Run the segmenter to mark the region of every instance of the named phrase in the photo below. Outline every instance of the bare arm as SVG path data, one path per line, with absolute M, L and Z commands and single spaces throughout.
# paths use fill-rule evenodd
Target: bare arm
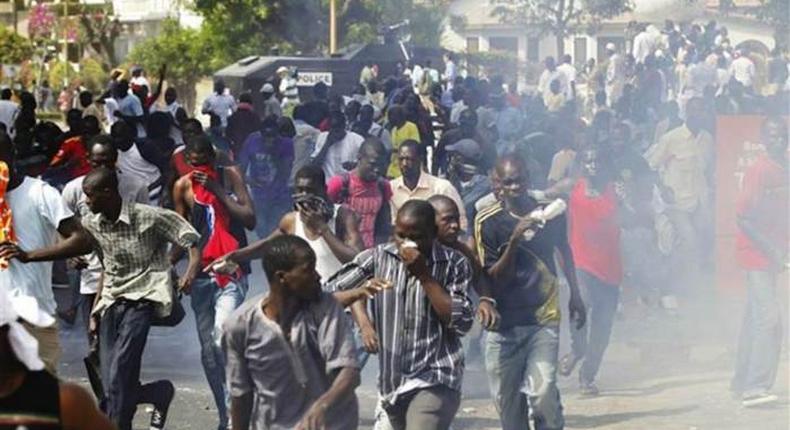
M 241 222 L 247 230 L 251 230 L 255 228 L 256 222 L 256 218 L 253 205 L 252 200 L 239 168 L 235 166 L 231 166 L 224 169 L 230 182 L 235 199 L 230 197 L 225 193 L 221 193 L 217 196 L 230 213 L 233 218 Z
M 67 259 L 87 254 L 93 250 L 91 241 L 88 235 L 83 229 L 76 217 L 71 217 L 61 221 L 57 230 L 64 239 L 49 247 L 27 252 L 23 250 L 15 243 L 7 242 L 0 244 L 0 258 L 11 259 L 15 258 L 24 263 L 30 262 L 51 261 L 62 259 Z
M 571 319 L 576 321 L 576 328 L 581 329 L 584 325 L 586 321 L 586 309 L 580 294 L 576 274 L 576 270 L 571 249 L 569 244 L 566 242 L 557 248 L 559 252 L 561 265 L 565 276 L 568 281 L 570 293 L 569 304 L 569 310 Z
M 317 399 L 305 414 L 296 428 L 298 430 L 316 430 L 325 428 L 325 415 L 327 411 L 332 408 L 341 400 L 351 395 L 360 382 L 359 369 L 347 367 L 343 367 L 338 373 L 329 389 Z

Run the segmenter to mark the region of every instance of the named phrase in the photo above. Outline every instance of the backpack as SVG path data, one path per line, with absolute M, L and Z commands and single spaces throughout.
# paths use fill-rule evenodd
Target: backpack
M 382 197 L 382 204 L 376 216 L 374 227 L 374 238 L 375 244 L 379 244 L 388 242 L 390 238 L 392 229 L 391 212 L 387 201 L 383 201 L 386 194 L 386 180 L 382 178 L 377 178 L 377 186 Z M 339 197 L 339 203 L 343 203 L 348 204 L 348 200 L 350 196 L 350 172 L 345 172 L 341 174 L 342 185 Z

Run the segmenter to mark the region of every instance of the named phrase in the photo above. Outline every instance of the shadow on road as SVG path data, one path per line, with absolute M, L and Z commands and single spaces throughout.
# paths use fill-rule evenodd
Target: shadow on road
M 697 406 L 683 406 L 685 407 L 670 408 L 631 412 L 619 413 L 609 413 L 598 415 L 567 415 L 565 418 L 567 427 L 582 429 L 593 428 L 610 425 L 632 420 L 648 417 L 666 417 L 683 414 L 697 409 Z

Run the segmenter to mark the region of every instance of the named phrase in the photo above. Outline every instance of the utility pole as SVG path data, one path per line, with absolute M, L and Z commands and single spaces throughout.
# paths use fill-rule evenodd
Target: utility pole
M 334 54 L 337 48 L 336 31 L 336 0 L 330 0 L 329 9 L 330 14 L 329 21 L 329 33 L 330 31 L 329 40 L 329 51 L 330 55 Z
M 11 3 L 12 10 L 13 16 L 13 20 L 14 34 L 18 34 L 18 12 L 16 2 L 16 0 L 12 0 Z
M 63 0 L 64 5 L 63 12 L 63 18 L 64 22 L 63 29 L 63 42 L 64 68 L 64 87 L 68 87 L 69 83 L 69 72 L 68 49 L 68 5 L 69 0 Z

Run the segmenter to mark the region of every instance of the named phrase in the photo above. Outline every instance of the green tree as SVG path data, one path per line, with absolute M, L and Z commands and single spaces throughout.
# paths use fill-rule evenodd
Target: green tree
M 211 44 L 207 43 L 205 33 L 200 30 L 181 28 L 175 20 L 169 20 L 164 23 L 162 32 L 157 36 L 143 41 L 135 46 L 129 55 L 128 60 L 142 66 L 147 70 L 152 71 L 159 70 L 163 65 L 167 66 L 167 83 L 175 87 L 189 112 L 194 109 L 196 96 L 195 87 L 199 80 L 211 72 L 213 55 Z
M 329 0 L 195 0 L 194 7 L 205 18 L 204 27 L 210 36 L 210 43 L 215 46 L 226 63 L 245 56 L 266 54 L 276 45 L 282 53 L 318 54 L 326 51 L 328 44 L 328 34 Z M 413 39 L 415 43 L 432 46 L 439 46 L 440 29 L 449 0 L 337 0 L 338 39 L 341 45 L 376 41 L 378 25 L 390 25 L 406 19 L 410 20 Z
M 553 34 L 556 38 L 557 56 L 564 55 L 564 39 L 568 36 L 578 33 L 598 23 L 600 20 L 613 17 L 627 11 L 631 10 L 632 6 L 630 0 L 491 0 L 496 6 L 491 13 L 505 23 L 527 26 L 537 26 L 542 34 Z
M 0 25 L 0 64 L 18 64 L 31 58 L 34 52 L 34 46 L 30 40 L 13 32 L 4 26 Z

